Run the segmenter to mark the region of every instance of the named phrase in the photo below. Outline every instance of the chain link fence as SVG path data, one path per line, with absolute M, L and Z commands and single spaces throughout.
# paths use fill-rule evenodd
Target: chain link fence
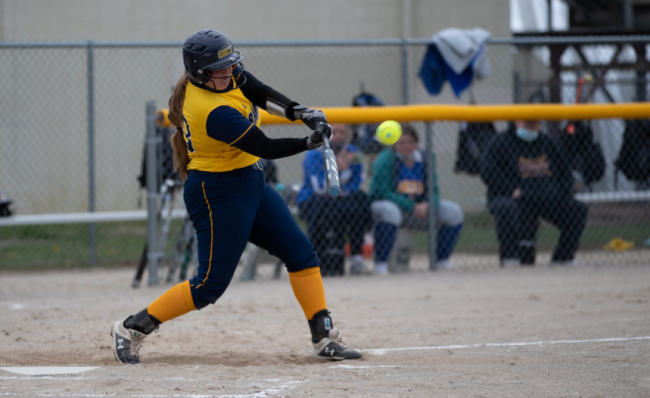
M 0 191 L 11 201 L 10 210 L 16 216 L 62 215 L 64 221 L 20 224 L 9 224 L 0 217 L 0 269 L 101 265 L 137 265 L 147 241 L 146 217 L 108 222 L 72 222 L 74 214 L 145 211 L 147 196 L 138 179 L 142 171 L 145 137 L 145 103 L 155 101 L 157 108 L 165 108 L 173 86 L 183 72 L 179 43 L 71 43 L 41 44 L 0 44 L 0 83 Z M 416 39 L 374 41 L 234 43 L 243 54 L 245 67 L 261 80 L 303 104 L 314 107 L 351 106 L 354 97 L 363 92 L 374 94 L 387 105 L 425 103 L 480 104 L 507 104 L 515 102 L 551 102 L 574 103 L 580 79 L 584 79 L 581 102 L 618 102 L 645 101 L 648 62 L 644 50 L 649 40 L 640 37 L 597 39 L 556 38 L 544 41 L 530 39 L 490 39 L 487 49 L 491 67 L 490 77 L 474 81 L 471 89 L 456 97 L 447 82 L 435 97 L 427 92 L 418 76 L 429 41 Z M 626 120 L 598 119 L 586 122 L 601 149 L 605 165 L 603 175 L 578 193 L 590 209 L 577 257 L 583 263 L 647 261 L 649 235 L 647 181 L 635 181 L 616 171 L 615 162 L 622 146 Z M 450 259 L 453 266 L 499 266 L 501 255 L 495 220 L 486 207 L 486 185 L 478 175 L 457 171 L 458 151 L 465 123 L 441 122 L 431 125 L 416 121 L 412 122 L 423 150 L 429 130 L 441 199 L 455 203 L 463 212 L 463 226 Z M 303 165 L 305 154 L 276 161 L 278 184 L 302 226 L 309 232 L 309 223 L 295 199 L 304 182 Z M 410 269 L 428 269 L 431 235 L 421 228 L 404 233 L 396 232 L 396 247 L 409 247 Z M 547 264 L 559 236 L 557 229 L 543 220 L 536 230 L 536 264 Z M 372 269 L 375 245 L 373 232 L 375 223 L 353 218 L 352 224 L 363 227 L 361 253 L 366 270 Z M 373 165 L 378 153 L 366 153 L 357 139 L 357 161 L 363 167 L 359 189 L 370 194 Z M 319 246 L 321 251 L 331 248 L 344 260 L 345 273 L 350 273 L 352 245 L 337 233 L 330 243 Z M 301 125 L 270 125 L 262 128 L 271 137 L 301 137 L 309 132 Z M 172 219 L 165 247 L 167 263 L 182 225 L 182 217 Z M 548 122 L 543 129 L 556 139 L 561 138 L 567 123 Z M 408 251 L 394 249 L 390 261 L 393 272 L 399 268 L 397 254 L 402 252 L 402 264 Z M 491 124 L 497 132 L 508 129 L 508 122 L 496 121 Z M 259 255 L 256 262 L 274 263 L 274 259 Z M 173 206 L 182 212 L 182 200 L 176 199 Z M 566 46 L 561 53 L 551 45 Z M 363 126 L 353 126 L 351 136 Z

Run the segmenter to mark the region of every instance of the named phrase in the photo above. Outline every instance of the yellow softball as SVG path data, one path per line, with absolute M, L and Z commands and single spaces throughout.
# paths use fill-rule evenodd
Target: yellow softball
M 397 121 L 391 120 L 387 120 L 379 125 L 376 131 L 376 136 L 378 141 L 382 144 L 388 146 L 395 144 L 401 136 L 402 132 L 401 125 Z

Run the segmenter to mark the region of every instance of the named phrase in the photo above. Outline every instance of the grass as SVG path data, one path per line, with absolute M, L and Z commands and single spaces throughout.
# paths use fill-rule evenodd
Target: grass
M 17 226 L 0 228 L 0 269 L 31 269 L 54 268 L 87 267 L 90 263 L 90 226 L 86 224 L 62 224 L 58 225 Z M 135 222 L 113 222 L 96 224 L 96 244 L 95 257 L 98 265 L 103 266 L 126 265 L 137 264 L 147 240 L 147 231 L 146 222 L 139 221 Z M 171 227 L 171 231 L 177 231 L 181 224 L 175 221 Z M 173 240 L 170 233 L 170 240 L 167 246 L 167 252 L 171 252 Z
M 634 242 L 636 247 L 643 247 L 644 242 L 650 237 L 650 224 L 644 219 L 616 221 L 605 223 L 600 222 L 594 223 L 588 222 L 581 239 L 580 250 L 600 250 L 614 238 L 618 237 L 625 240 Z M 464 227 L 456 247 L 456 252 L 473 253 L 498 253 L 498 244 L 493 217 L 486 211 L 466 214 Z M 537 246 L 539 250 L 553 250 L 558 241 L 560 233 L 556 227 L 546 222 L 542 222 L 537 237 Z M 417 232 L 413 234 L 414 251 L 427 252 L 427 234 L 423 232 Z
M 0 270 L 35 269 L 86 267 L 90 264 L 90 227 L 86 224 L 62 224 L 54 225 L 0 227 Z M 96 223 L 96 265 L 101 266 L 120 266 L 137 264 L 143 251 L 147 238 L 147 227 L 144 221 Z M 644 241 L 650 238 L 650 225 L 644 217 L 628 217 L 622 220 L 618 216 L 616 220 L 590 219 L 582 237 L 580 250 L 601 250 L 611 239 L 618 237 L 635 243 L 635 247 L 643 247 Z M 493 217 L 486 211 L 465 214 L 465 225 L 456 247 L 456 252 L 493 254 L 498 252 L 498 243 L 496 239 Z M 559 237 L 559 232 L 555 227 L 543 222 L 538 233 L 538 250 L 553 250 Z M 419 252 L 426 252 L 428 239 L 426 232 L 415 232 L 413 236 L 413 250 Z M 171 225 L 165 251 L 169 255 L 172 251 L 176 235 L 180 228 L 181 220 L 174 220 Z M 306 229 L 305 223 L 299 220 L 301 228 Z

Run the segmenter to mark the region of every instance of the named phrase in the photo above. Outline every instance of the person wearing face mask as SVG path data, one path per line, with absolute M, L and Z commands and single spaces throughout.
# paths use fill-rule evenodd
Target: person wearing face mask
M 537 120 L 518 120 L 508 130 L 493 137 L 482 156 L 480 175 L 487 187 L 487 199 L 488 209 L 495 218 L 497 236 L 500 246 L 501 266 L 534 265 L 535 234 L 541 218 L 556 226 L 561 232 L 559 241 L 551 259 L 551 265 L 576 265 L 575 256 L 586 221 L 588 209 L 585 204 L 574 199 L 572 194 L 573 178 L 568 158 L 559 144 L 551 137 L 540 132 L 542 123 Z
M 436 220 L 439 228 L 436 252 L 437 262 L 435 269 L 449 269 L 451 265 L 449 259 L 463 226 L 464 216 L 462 209 L 454 202 L 440 199 L 436 175 L 433 176 L 433 188 L 427 185 L 430 161 L 435 165 L 435 157 L 433 153 L 428 155 L 423 151 L 418 149 L 418 134 L 411 124 L 402 124 L 402 137 L 391 147 L 383 150 L 378 156 L 373 165 L 373 178 L 370 185 L 371 209 L 374 220 L 375 274 L 383 275 L 388 273 L 388 259 L 395 243 L 398 227 L 413 229 L 426 230 L 428 226 L 428 191 L 433 192 L 436 211 Z

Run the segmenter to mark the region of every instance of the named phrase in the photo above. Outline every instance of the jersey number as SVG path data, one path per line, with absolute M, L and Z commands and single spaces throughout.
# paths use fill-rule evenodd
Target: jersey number
M 185 135 L 187 148 L 190 153 L 194 153 L 195 151 L 191 138 L 192 138 L 189 126 L 185 118 L 183 118 L 185 125 L 186 128 L 184 134 Z

